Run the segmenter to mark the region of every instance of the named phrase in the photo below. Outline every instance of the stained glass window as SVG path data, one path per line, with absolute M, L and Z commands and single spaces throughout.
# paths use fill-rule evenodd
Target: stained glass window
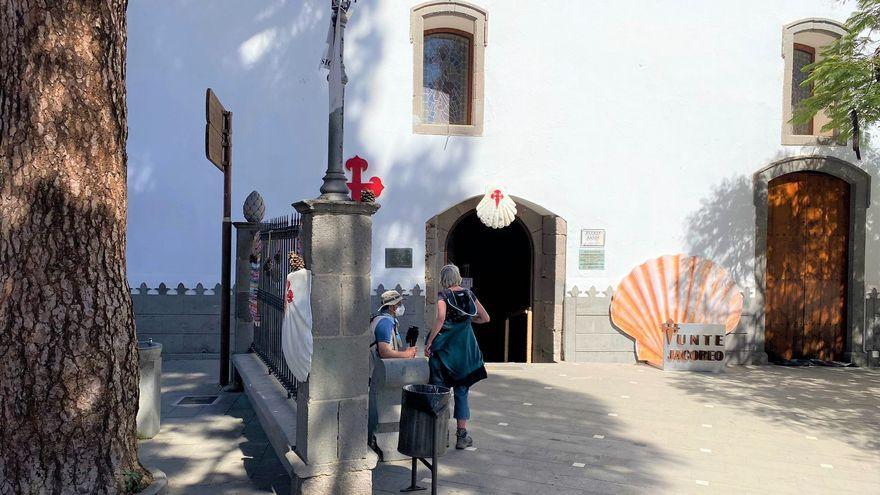
M 423 121 L 429 124 L 454 124 L 465 125 L 469 124 L 470 74 L 470 66 L 471 40 L 466 36 L 444 32 L 442 33 L 426 33 L 424 40 L 423 79 Z
M 802 101 L 811 96 L 812 92 L 812 85 L 802 86 L 801 85 L 809 74 L 803 72 L 803 68 L 814 62 L 814 51 L 809 47 L 800 45 L 796 45 L 793 54 L 793 59 L 791 101 L 793 113 L 797 111 Z M 809 135 L 813 134 L 813 121 L 801 124 L 793 123 L 793 134 L 798 135 Z

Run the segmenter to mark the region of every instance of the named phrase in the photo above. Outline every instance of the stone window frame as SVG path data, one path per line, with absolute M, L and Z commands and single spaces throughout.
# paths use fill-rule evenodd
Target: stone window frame
M 820 124 L 814 121 L 813 126 L 813 135 L 799 135 L 793 133 L 793 125 L 791 121 L 793 114 L 791 102 L 792 87 L 793 58 L 795 46 L 795 38 L 797 34 L 807 32 L 815 32 L 838 38 L 846 34 L 846 30 L 842 24 L 831 19 L 815 18 L 808 18 L 793 22 L 784 26 L 782 34 L 782 55 L 784 62 L 782 121 L 781 139 L 782 145 L 805 146 L 842 146 L 846 144 L 838 141 L 832 136 L 822 135 L 817 135 L 820 131 Z M 815 47 L 809 46 L 815 50 L 815 55 L 819 56 L 822 46 Z
M 484 57 L 487 40 L 488 17 L 486 11 L 472 4 L 455 0 L 426 2 L 411 8 L 410 25 L 410 41 L 413 46 L 413 132 L 419 134 L 440 135 L 483 136 L 483 119 Z M 424 39 L 426 31 L 434 31 L 438 29 L 454 30 L 469 34 L 471 38 L 470 82 L 469 125 L 448 124 L 428 124 L 423 122 L 423 73 Z M 462 29 L 462 21 L 473 29 Z M 426 19 L 429 24 L 426 28 Z

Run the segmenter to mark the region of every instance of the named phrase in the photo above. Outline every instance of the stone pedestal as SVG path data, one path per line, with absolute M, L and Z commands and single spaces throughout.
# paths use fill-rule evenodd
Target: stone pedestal
M 250 286 L 250 256 L 256 236 L 259 230 L 259 224 L 247 222 L 235 222 L 233 225 L 236 231 L 235 269 L 234 278 L 235 291 L 234 296 L 234 323 L 233 328 L 234 336 L 231 342 L 232 348 L 230 353 L 243 353 L 248 351 L 253 341 L 254 331 L 253 320 L 249 312 Z
M 312 301 L 314 347 L 311 372 L 307 381 L 299 387 L 297 401 L 297 425 L 295 454 L 303 462 L 294 464 L 295 479 L 293 490 L 295 494 L 306 493 L 310 495 L 372 494 L 371 471 L 378 458 L 367 448 L 368 384 L 371 337 L 369 333 L 372 217 L 379 205 L 315 199 L 297 203 L 293 206 L 302 214 L 301 240 L 306 267 L 312 271 Z
M 136 419 L 138 439 L 152 439 L 160 430 L 161 416 L 161 406 L 162 344 L 153 342 L 138 342 L 140 379 L 139 384 L 139 405 Z
M 398 452 L 399 425 L 401 409 L 402 387 L 409 384 L 424 384 L 428 383 L 430 373 L 427 358 L 403 359 L 382 359 L 376 358 L 370 385 L 370 441 L 380 456 L 381 461 L 386 462 L 410 458 Z

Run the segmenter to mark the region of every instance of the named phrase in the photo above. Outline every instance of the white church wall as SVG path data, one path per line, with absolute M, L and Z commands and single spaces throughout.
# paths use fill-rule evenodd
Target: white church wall
M 753 284 L 754 230 L 751 178 L 754 171 L 783 156 L 812 153 L 832 154 L 853 162 L 849 149 L 780 146 L 783 68 L 781 26 L 806 16 L 845 20 L 853 6 L 829 0 L 694 2 L 592 2 L 486 0 L 474 3 L 488 11 L 488 43 L 485 54 L 485 117 L 483 137 L 417 135 L 412 132 L 412 46 L 409 40 L 411 1 L 361 1 L 355 4 L 346 42 L 347 74 L 345 156 L 361 155 L 371 163 L 365 177 L 379 175 L 386 185 L 374 223 L 373 260 L 374 285 L 424 286 L 424 221 L 495 183 L 563 217 L 568 223 L 567 287 L 613 286 L 635 265 L 660 254 L 683 252 L 706 256 L 728 267 L 744 287 Z M 292 201 L 317 195 L 326 162 L 327 94 L 325 75 L 317 69 L 329 20 L 326 0 L 247 2 L 196 0 L 184 3 L 132 1 L 129 22 L 130 189 L 129 273 L 133 283 L 171 280 L 212 283 L 219 274 L 221 177 L 203 158 L 203 90 L 210 85 L 235 115 L 235 206 L 254 188 L 264 194 L 270 215 L 289 212 Z M 606 270 L 585 273 L 577 267 L 578 232 L 585 227 L 606 229 Z M 869 208 L 868 286 L 880 283 L 880 240 L 871 212 Z M 413 248 L 413 269 L 385 269 L 383 252 L 388 246 Z M 877 160 L 858 163 L 872 173 L 877 198 Z

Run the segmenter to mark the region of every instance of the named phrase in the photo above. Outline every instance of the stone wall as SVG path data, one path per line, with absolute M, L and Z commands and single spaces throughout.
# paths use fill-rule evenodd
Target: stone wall
M 419 346 L 423 347 L 424 338 L 428 333 L 429 329 L 425 322 L 425 296 L 424 292 L 419 285 L 415 285 L 412 289 L 406 291 L 398 284 L 392 288 L 387 288 L 380 283 L 374 290 L 371 295 L 371 301 L 370 310 L 373 315 L 377 313 L 380 303 L 380 295 L 387 290 L 396 290 L 404 296 L 404 305 L 406 309 L 403 317 L 399 318 L 400 325 L 399 330 L 401 338 L 405 338 L 407 329 L 411 326 L 419 326 Z
M 152 339 L 163 345 L 162 356 L 167 359 L 215 358 L 219 356 L 220 344 L 220 300 L 221 288 L 219 284 L 207 290 L 201 283 L 192 289 L 186 288 L 182 283 L 172 290 L 163 283 L 156 288 L 148 288 L 145 283 L 131 290 L 138 340 Z
M 880 366 L 880 295 L 877 288 L 872 288 L 866 297 L 865 320 L 866 318 L 865 333 L 865 350 L 867 351 L 869 363 L 874 366 Z
M 564 357 L 565 361 L 582 362 L 632 363 L 636 362 L 634 341 L 612 325 L 609 311 L 614 288 L 609 287 L 601 292 L 594 287 L 583 293 L 576 287 L 567 293 L 564 302 L 564 326 L 565 334 Z M 755 312 L 753 308 L 753 296 L 749 293 L 744 293 L 744 301 L 742 317 L 737 328 L 726 340 L 727 346 L 728 362 L 732 364 L 749 364 L 756 352 L 755 333 Z
M 144 284 L 131 290 L 136 323 L 137 336 L 139 340 L 153 339 L 163 345 L 163 356 L 168 359 L 215 358 L 219 356 L 220 299 L 220 284 L 209 290 L 199 284 L 193 289 L 188 289 L 181 284 L 171 289 L 163 283 L 156 288 L 149 288 Z M 425 296 L 419 284 L 407 291 L 398 284 L 394 289 L 404 295 L 406 311 L 400 322 L 401 337 L 405 337 L 407 329 L 414 324 L 420 328 L 420 346 L 428 332 L 424 318 Z M 381 293 L 392 288 L 386 288 L 381 284 L 371 292 L 370 311 L 374 314 L 378 311 Z

